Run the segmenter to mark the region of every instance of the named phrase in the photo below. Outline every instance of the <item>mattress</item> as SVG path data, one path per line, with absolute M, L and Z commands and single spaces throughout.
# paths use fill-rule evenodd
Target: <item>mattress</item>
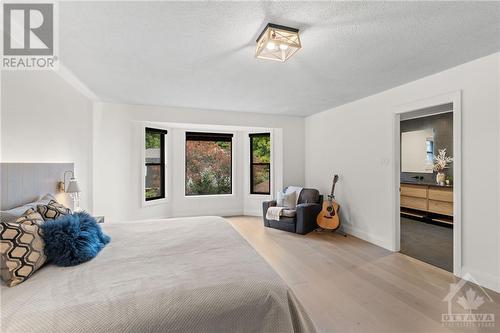
M 94 260 L 72 267 L 45 266 L 24 283 L 12 288 L 1 285 L 1 332 L 8 332 L 231 332 L 315 332 L 314 326 L 288 286 L 251 246 L 237 233 L 227 221 L 219 217 L 196 217 L 103 224 L 103 229 L 113 239 Z

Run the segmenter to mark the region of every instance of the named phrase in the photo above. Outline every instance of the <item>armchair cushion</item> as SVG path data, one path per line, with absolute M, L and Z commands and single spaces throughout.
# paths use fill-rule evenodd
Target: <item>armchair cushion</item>
M 277 205 L 281 207 L 285 207 L 287 208 L 294 209 L 296 205 L 296 194 L 295 192 L 285 193 L 283 191 L 279 191 L 277 194 Z
M 292 217 L 292 218 L 296 216 L 296 209 L 283 209 L 282 212 L 282 216 L 287 217 Z

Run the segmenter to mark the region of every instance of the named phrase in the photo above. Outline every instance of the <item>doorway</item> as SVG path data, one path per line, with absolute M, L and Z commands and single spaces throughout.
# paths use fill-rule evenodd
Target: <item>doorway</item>
M 460 212 L 461 170 L 460 156 L 461 142 L 461 132 L 460 93 L 458 92 L 424 100 L 398 107 L 395 113 L 395 143 L 394 147 L 395 161 L 394 176 L 395 182 L 395 223 L 394 227 L 395 235 L 394 248 L 401 253 L 454 273 L 459 277 L 461 270 L 461 216 Z M 435 162 L 444 161 L 440 164 Z

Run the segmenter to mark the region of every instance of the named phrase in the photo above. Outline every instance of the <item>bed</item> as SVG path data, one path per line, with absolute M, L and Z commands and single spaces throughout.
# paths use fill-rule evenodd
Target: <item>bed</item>
M 1 314 L 2 332 L 215 332 L 315 332 L 314 326 L 288 286 L 251 246 L 239 235 L 227 221 L 219 217 L 196 217 L 192 218 L 167 219 L 103 224 L 103 229 L 113 240 L 94 260 L 74 267 L 61 267 L 46 265 L 25 282 L 15 287 L 1 286 Z

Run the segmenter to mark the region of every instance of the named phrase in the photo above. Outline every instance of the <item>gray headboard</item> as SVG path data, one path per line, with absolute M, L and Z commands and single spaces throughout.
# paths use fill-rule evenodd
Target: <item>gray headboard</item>
M 0 207 L 2 211 L 34 201 L 46 193 L 57 194 L 57 186 L 58 182 L 63 180 L 64 172 L 68 170 L 74 171 L 74 163 L 0 163 L 1 196 L 0 201 Z

